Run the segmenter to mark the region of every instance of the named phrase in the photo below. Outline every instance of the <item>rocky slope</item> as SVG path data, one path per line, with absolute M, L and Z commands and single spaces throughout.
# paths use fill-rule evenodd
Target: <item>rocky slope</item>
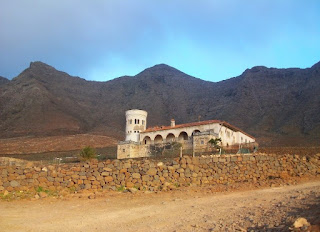
M 316 144 L 320 134 L 320 62 L 308 69 L 282 69 L 268 68 L 259 66 L 248 69 L 240 76 L 216 83 L 205 81 L 190 76 L 178 70 L 163 64 L 149 68 L 133 77 L 125 76 L 106 82 L 99 82 L 87 81 L 78 77 L 73 77 L 50 66 L 40 62 L 34 62 L 17 77 L 0 85 L 0 137 L 7 137 L 30 135 L 48 135 L 86 133 L 101 133 L 113 136 L 120 139 L 124 137 L 124 112 L 129 109 L 138 108 L 148 111 L 148 126 L 161 125 L 168 125 L 171 118 L 175 118 L 177 124 L 199 120 L 216 119 L 224 120 L 239 127 L 257 137 L 259 142 L 266 145 L 295 145 Z
M 9 80 L 1 76 L 0 77 L 0 86 L 5 84 L 9 82 Z

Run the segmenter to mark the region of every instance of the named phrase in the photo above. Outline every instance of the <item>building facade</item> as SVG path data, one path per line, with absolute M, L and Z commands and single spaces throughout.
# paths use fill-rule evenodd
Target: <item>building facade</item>
M 183 149 L 192 149 L 193 151 L 202 150 L 208 147 L 210 139 L 221 139 L 221 146 L 226 147 L 238 145 L 255 143 L 255 138 L 236 127 L 224 121 L 214 120 L 202 121 L 176 125 L 175 120 L 171 118 L 170 126 L 166 126 L 146 128 L 147 122 L 147 112 L 142 110 L 128 110 L 126 113 L 126 140 L 118 143 L 117 156 L 118 159 L 128 158 L 147 157 L 151 156 L 150 147 L 175 142 L 181 143 Z

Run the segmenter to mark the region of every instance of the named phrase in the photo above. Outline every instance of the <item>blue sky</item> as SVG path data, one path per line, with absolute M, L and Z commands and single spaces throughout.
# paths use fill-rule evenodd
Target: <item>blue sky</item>
M 306 68 L 320 61 L 320 1 L 316 0 L 202 0 L 195 1 L 183 0 L 122 0 L 98 0 L 94 1 L 84 0 L 0 0 L 0 75 L 11 79 L 28 67 L 31 61 L 41 61 L 70 74 L 90 80 L 104 81 L 125 75 L 134 75 L 151 66 L 162 63 L 172 66 L 190 75 L 209 81 L 219 81 L 240 75 L 245 69 L 260 65 L 279 68 L 299 67 Z

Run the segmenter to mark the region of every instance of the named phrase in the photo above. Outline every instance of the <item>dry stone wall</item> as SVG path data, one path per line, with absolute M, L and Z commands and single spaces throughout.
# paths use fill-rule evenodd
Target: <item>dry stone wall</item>
M 250 155 L 214 155 L 203 157 L 189 157 L 187 156 L 168 161 L 162 162 L 149 159 L 108 160 L 104 162 L 99 162 L 96 160 L 86 163 L 51 165 L 47 166 L 43 165 L 35 165 L 32 163 L 18 163 L 15 165 L 0 166 L 0 192 L 9 191 L 7 192 L 30 190 L 40 187 L 45 189 L 58 191 L 67 188 L 71 188 L 75 190 L 86 189 L 106 189 L 115 190 L 126 187 L 152 191 L 170 189 L 179 186 L 197 186 L 221 184 L 231 184 L 237 182 L 251 182 L 253 183 L 274 178 L 284 178 L 308 176 L 320 176 L 320 154 L 310 157 L 306 157 L 294 155 L 280 155 L 252 154 Z

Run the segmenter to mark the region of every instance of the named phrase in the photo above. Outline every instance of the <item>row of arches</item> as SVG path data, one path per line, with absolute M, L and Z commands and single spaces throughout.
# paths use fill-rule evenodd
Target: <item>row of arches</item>
M 177 137 L 172 133 L 167 134 L 166 137 L 163 137 L 163 136 L 159 134 L 155 136 L 153 141 L 155 145 L 156 144 L 157 144 L 165 142 L 183 141 L 190 139 L 189 138 L 188 134 L 184 131 L 182 131 Z M 147 145 L 152 143 L 150 136 L 145 136 L 142 141 L 142 143 Z M 199 130 L 195 130 L 192 134 L 193 135 L 196 133 L 200 132 Z

